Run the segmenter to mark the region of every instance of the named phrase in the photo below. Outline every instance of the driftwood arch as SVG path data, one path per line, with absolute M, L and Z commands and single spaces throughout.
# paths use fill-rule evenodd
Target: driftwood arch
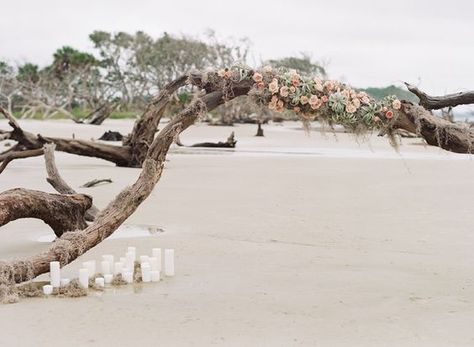
M 77 219 L 77 223 L 58 225 L 48 222 L 53 209 L 46 211 L 43 220 L 52 226 L 59 237 L 45 252 L 19 260 L 0 262 L 0 285 L 19 283 L 33 278 L 49 271 L 49 261 L 59 261 L 63 267 L 98 244 L 113 233 L 139 206 L 150 194 L 161 176 L 165 159 L 171 145 L 178 135 L 194 123 L 201 114 L 212 110 L 219 105 L 238 96 L 258 94 L 262 89 L 259 80 L 263 72 L 247 70 L 243 76 L 241 70 L 230 77 L 221 71 L 203 73 L 195 72 L 172 81 L 149 103 L 141 118 L 137 120 L 129 137 L 124 141 L 122 146 L 113 146 L 87 141 L 46 137 L 24 132 L 14 118 L 2 108 L 1 112 L 8 118 L 12 131 L 1 131 L 1 138 L 16 140 L 17 144 L 0 157 L 5 162 L 6 158 L 27 157 L 24 152 L 33 151 L 36 156 L 46 152 L 48 172 L 48 180 L 63 196 L 40 195 L 44 202 L 49 199 L 61 199 L 71 204 L 83 199 L 83 204 Z M 141 167 L 141 172 L 135 183 L 121 192 L 104 210 L 99 212 L 92 204 L 89 197 L 76 194 L 60 177 L 54 164 L 52 143 L 57 150 L 75 154 L 101 158 L 115 163 L 120 166 Z M 429 143 L 454 152 L 470 153 L 474 132 L 460 125 L 451 123 L 435 116 L 421 106 L 404 101 L 397 105 L 396 116 L 381 120 L 385 111 L 381 108 L 373 114 L 375 120 L 374 127 L 379 128 L 386 132 L 398 128 L 419 134 Z M 164 110 L 174 92 L 179 88 L 186 85 L 197 87 L 199 91 L 194 100 L 178 114 L 156 135 L 157 128 Z M 261 102 L 271 103 L 272 94 L 260 98 Z M 3 193 L 7 210 L 9 205 L 8 197 L 13 191 Z M 270 72 L 270 84 L 278 78 L 275 72 Z M 26 210 L 19 218 L 29 215 Z M 93 221 L 89 225 L 85 225 L 85 220 Z M 288 104 L 283 106 L 289 108 L 294 106 Z M 30 192 L 24 191 L 28 197 Z M 4 217 L 4 221 L 8 222 L 8 218 Z

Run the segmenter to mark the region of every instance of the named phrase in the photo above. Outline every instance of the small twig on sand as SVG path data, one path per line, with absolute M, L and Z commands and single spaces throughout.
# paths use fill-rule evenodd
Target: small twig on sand
M 102 183 L 112 183 L 112 180 L 110 179 L 95 179 L 88 182 L 87 182 L 83 185 L 80 187 L 87 188 L 88 188 L 96 186 Z

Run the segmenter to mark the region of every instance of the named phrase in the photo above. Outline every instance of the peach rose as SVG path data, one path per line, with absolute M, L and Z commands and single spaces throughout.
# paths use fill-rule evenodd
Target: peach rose
M 301 110 L 300 107 L 295 107 L 293 108 L 294 112 L 298 113 L 302 111 Z
M 268 66 L 263 67 L 263 71 L 266 73 L 268 73 L 272 72 L 273 68 L 272 70 L 272 67 L 267 65 Z
M 319 109 L 322 104 L 322 101 L 320 100 L 319 99 L 316 103 L 312 104 L 310 104 L 310 107 L 314 110 L 315 110 Z
M 257 89 L 262 90 L 266 87 L 265 86 L 264 82 L 260 82 L 256 83 L 256 85 Z
M 234 78 L 233 77 L 233 71 L 231 70 L 227 70 L 225 73 L 224 77 L 228 79 Z
M 401 108 L 401 104 L 400 100 L 397 99 L 392 102 L 392 106 L 395 110 L 399 110 Z
M 326 88 L 326 90 L 331 91 L 333 90 L 335 86 L 333 82 L 331 81 L 325 81 L 324 84 L 324 88 Z
M 226 70 L 224 69 L 220 69 L 219 71 L 218 69 L 217 75 L 220 77 L 224 78 L 226 73 Z
M 321 98 L 322 102 L 324 103 L 328 102 L 328 97 L 325 95 L 324 94 Z
M 316 95 L 311 95 L 308 102 L 309 102 L 310 106 L 311 105 L 319 103 L 320 100 L 319 99 Z
M 283 97 L 288 97 L 289 93 L 289 88 L 285 86 L 284 86 L 280 88 L 280 95 Z
M 279 100 L 277 103 L 276 111 L 278 112 L 282 112 L 284 108 L 284 104 L 283 100 Z
M 360 100 L 361 100 L 361 102 L 367 105 L 370 104 L 370 99 L 366 96 L 362 96 Z
M 278 81 L 277 79 L 273 79 L 271 83 L 269 85 L 269 89 L 272 94 L 274 94 L 278 93 L 279 90 Z
M 355 113 L 357 110 L 355 106 L 351 103 L 348 103 L 345 108 L 346 112 L 350 113 L 351 114 Z
M 296 88 L 294 86 L 290 86 L 289 89 L 292 94 L 294 94 L 296 92 Z
M 291 81 L 292 85 L 296 87 L 299 86 L 301 79 L 300 75 L 298 73 L 294 72 L 291 76 Z
M 361 104 L 360 105 L 360 100 L 357 98 L 353 98 L 351 101 L 354 106 L 358 109 L 359 108 Z
M 393 112 L 389 110 L 390 111 L 386 111 L 385 116 L 388 120 L 389 119 L 393 118 Z
M 306 96 L 304 95 L 300 97 L 300 103 L 303 105 L 307 104 L 309 100 L 310 99 Z
M 263 77 L 262 74 L 261 74 L 257 72 L 255 72 L 253 76 L 253 80 L 258 83 L 263 81 Z
M 374 122 L 378 123 L 379 122 L 382 120 L 377 116 L 374 117 Z

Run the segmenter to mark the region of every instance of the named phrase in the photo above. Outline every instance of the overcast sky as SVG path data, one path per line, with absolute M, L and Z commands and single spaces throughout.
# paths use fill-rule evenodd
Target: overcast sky
M 310 53 L 314 59 L 328 61 L 330 77 L 338 78 L 358 87 L 379 86 L 407 81 L 417 84 L 428 92 L 436 94 L 474 88 L 474 0 L 436 0 L 286 0 L 242 0 L 238 1 L 182 0 L 167 1 L 151 0 L 1 0 L 2 18 L 0 22 L 0 58 L 15 62 L 33 61 L 42 65 L 49 63 L 53 51 L 63 45 L 70 45 L 78 49 L 93 50 L 87 36 L 94 30 L 121 31 L 135 32 L 140 29 L 156 37 L 165 31 L 177 34 L 201 34 L 211 27 L 221 37 L 247 37 L 251 40 L 255 60 L 283 57 L 301 52 Z

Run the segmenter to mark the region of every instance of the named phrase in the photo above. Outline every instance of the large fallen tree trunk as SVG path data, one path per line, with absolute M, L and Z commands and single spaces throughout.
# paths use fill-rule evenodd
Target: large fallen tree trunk
M 226 101 L 231 100 L 240 95 L 250 95 L 273 110 L 291 109 L 305 116 L 329 119 L 330 123 L 369 123 L 377 117 L 383 121 L 369 127 L 381 127 L 387 133 L 384 110 L 372 108 L 378 104 L 366 96 L 359 98 L 360 107 L 352 103 L 352 94 L 357 95 L 355 91 L 335 81 L 322 81 L 314 82 L 310 77 L 288 82 L 290 77 L 279 75 L 275 72 L 260 72 L 242 68 L 232 78 L 222 77 L 216 72 L 203 73 L 197 72 L 181 77 L 170 83 L 148 104 L 143 114 L 136 122 L 130 135 L 125 137 L 121 146 L 116 146 L 90 141 L 42 136 L 23 131 L 14 118 L 6 111 L 0 108 L 0 112 L 8 118 L 12 131 L 0 131 L 0 140 L 4 139 L 16 140 L 17 144 L 0 155 L 0 161 L 5 161 L 4 168 L 12 159 L 38 155 L 39 150 L 20 154 L 22 152 L 41 149 L 45 143 L 55 143 L 56 150 L 78 155 L 100 158 L 114 163 L 118 166 L 131 167 L 141 167 L 145 159 L 149 148 L 155 137 L 159 123 L 164 111 L 163 105 L 167 105 L 171 96 L 180 88 L 186 85 L 197 87 L 207 94 L 217 91 L 222 92 Z M 395 112 L 397 121 L 391 121 L 394 127 L 411 132 L 417 131 L 430 145 L 438 146 L 447 150 L 463 153 L 471 153 L 471 139 L 474 135 L 474 130 L 455 128 L 449 126 L 428 112 L 417 111 L 405 101 L 403 107 Z M 312 94 L 293 96 L 288 94 L 293 82 L 306 84 L 306 88 L 300 92 L 306 93 L 313 88 Z M 453 104 L 472 102 L 468 92 L 454 102 L 452 96 L 446 97 Z M 368 107 L 369 121 L 359 114 L 360 110 Z M 265 76 L 266 81 L 254 81 L 251 76 Z M 431 102 L 427 107 L 440 107 Z M 316 103 L 309 102 L 311 98 L 316 98 Z M 279 86 L 287 89 L 283 91 Z M 367 97 L 367 103 L 363 101 Z

